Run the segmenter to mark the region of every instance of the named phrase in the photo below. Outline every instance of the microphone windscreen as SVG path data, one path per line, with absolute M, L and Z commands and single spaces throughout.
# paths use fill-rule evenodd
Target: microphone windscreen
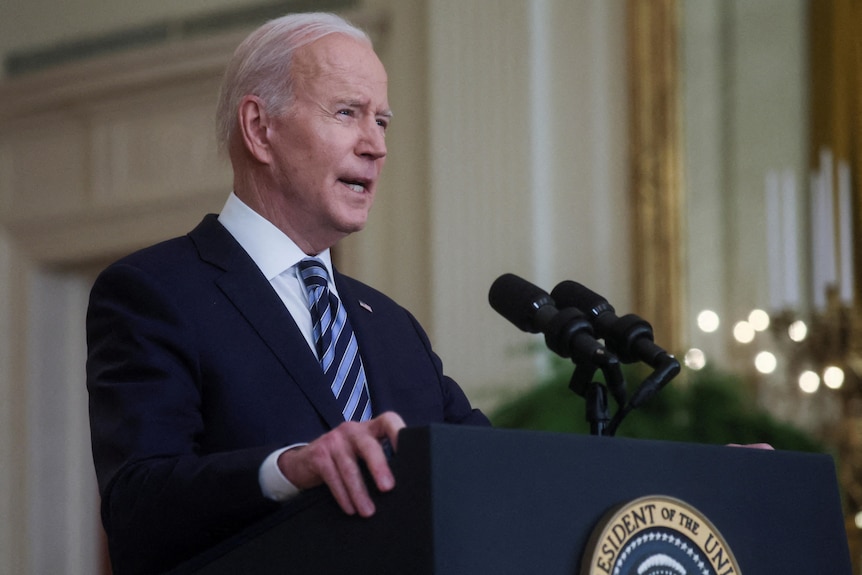
M 540 331 L 536 324 L 536 313 L 542 306 L 555 304 L 550 296 L 540 288 L 514 274 L 508 273 L 502 275 L 495 280 L 490 288 L 488 297 L 491 307 L 521 330 L 532 333 L 536 333 Z
M 607 300 L 600 295 L 579 283 L 569 280 L 562 281 L 552 290 L 551 295 L 552 299 L 556 302 L 559 308 L 575 307 L 584 313 L 595 317 L 602 311 L 614 311 Z

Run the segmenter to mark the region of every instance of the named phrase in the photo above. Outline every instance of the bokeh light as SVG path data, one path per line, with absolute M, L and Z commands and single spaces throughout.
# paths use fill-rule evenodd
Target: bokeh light
M 755 368 L 761 373 L 766 374 L 770 374 L 774 372 L 777 366 L 777 360 L 774 354 L 768 351 L 764 351 L 757 354 L 755 358 Z
M 684 363 L 689 368 L 696 371 L 704 368 L 706 364 L 706 357 L 703 351 L 697 348 L 691 348 L 686 353 L 684 357 Z
M 739 342 L 745 344 L 752 342 L 754 340 L 756 333 L 754 328 L 748 321 L 739 321 L 734 325 L 733 332 L 734 338 Z
M 720 320 L 718 315 L 713 310 L 702 310 L 697 317 L 697 325 L 704 333 L 712 333 L 716 331 L 720 325 Z
M 823 382 L 829 389 L 840 389 L 844 382 L 845 376 L 844 372 L 840 367 L 834 366 L 829 366 L 824 371 L 823 378 Z
M 819 375 L 813 371 L 807 370 L 802 373 L 799 378 L 799 387 L 803 392 L 811 394 L 815 393 L 819 387 L 820 381 Z
M 797 320 L 792 322 L 788 328 L 788 335 L 792 341 L 797 342 L 801 342 L 805 340 L 807 336 L 807 326 L 803 320 Z
M 762 332 L 769 328 L 770 322 L 770 318 L 767 312 L 761 309 L 755 309 L 750 312 L 748 319 L 748 322 L 756 332 Z

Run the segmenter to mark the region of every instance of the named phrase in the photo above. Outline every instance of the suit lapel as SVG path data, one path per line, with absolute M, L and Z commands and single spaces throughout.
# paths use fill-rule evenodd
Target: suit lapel
M 362 301 L 352 289 L 349 283 L 342 280 L 342 276 L 335 269 L 335 279 L 339 295 L 346 309 L 352 327 L 355 333 L 367 378 L 374 416 L 392 409 L 392 402 L 387 391 L 396 388 L 388 382 L 390 371 L 387 367 L 386 351 L 381 348 L 379 340 L 372 335 L 379 329 L 387 329 L 379 323 L 381 319 L 367 303 Z
M 330 427 L 335 427 L 345 420 L 324 378 L 318 362 L 296 324 L 278 296 L 249 256 L 212 214 L 189 234 L 196 245 L 203 260 L 222 269 L 224 273 L 216 279 L 216 284 L 252 326 L 265 344 L 276 356 L 294 383 L 300 387 L 306 396 Z

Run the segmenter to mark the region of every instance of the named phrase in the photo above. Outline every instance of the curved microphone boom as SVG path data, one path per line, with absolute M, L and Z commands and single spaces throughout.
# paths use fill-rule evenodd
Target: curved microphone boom
M 629 408 L 635 408 L 644 403 L 679 373 L 681 368 L 678 361 L 655 343 L 651 325 L 641 318 L 633 314 L 617 317 L 614 309 L 605 298 L 579 283 L 567 280 L 558 284 L 551 292 L 551 297 L 561 307 L 574 307 L 584 313 L 590 320 L 597 336 L 603 339 L 608 348 L 616 354 L 625 363 L 641 361 L 654 368 L 654 372 L 646 379 L 632 397 Z

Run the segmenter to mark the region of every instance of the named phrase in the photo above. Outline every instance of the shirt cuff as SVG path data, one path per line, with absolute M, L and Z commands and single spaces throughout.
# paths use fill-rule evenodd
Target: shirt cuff
M 281 502 L 291 498 L 298 494 L 300 489 L 290 482 L 282 473 L 278 467 L 277 461 L 279 456 L 284 452 L 291 449 L 302 446 L 307 445 L 306 443 L 297 443 L 280 449 L 270 454 L 264 461 L 259 470 L 259 481 L 262 492 L 264 496 L 272 500 Z

